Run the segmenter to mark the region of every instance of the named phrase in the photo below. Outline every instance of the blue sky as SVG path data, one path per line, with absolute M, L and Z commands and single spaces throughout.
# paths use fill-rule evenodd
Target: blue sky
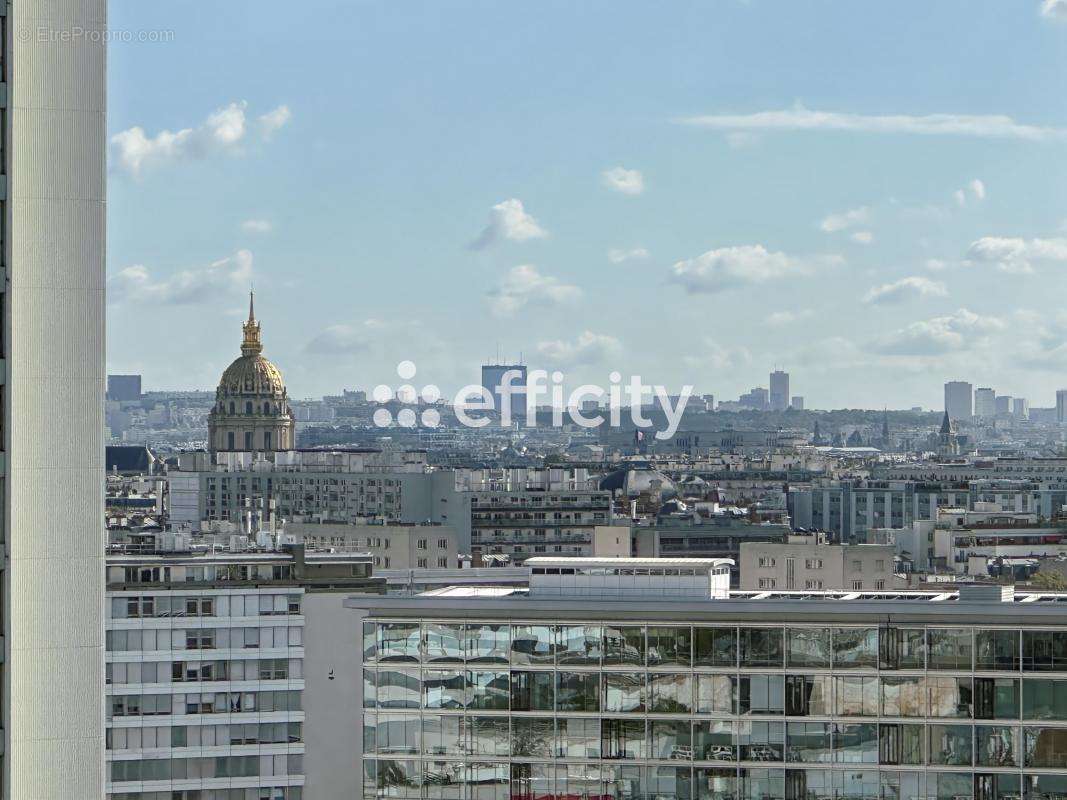
M 162 42 L 113 41 L 109 51 L 109 371 L 142 371 L 147 388 L 210 388 L 237 351 L 248 283 L 255 283 L 267 354 L 281 366 L 294 398 L 398 382 L 394 365 L 407 358 L 419 365 L 415 384 L 435 383 L 449 392 L 477 379 L 479 363 L 497 354 L 566 372 L 569 382 L 605 382 L 611 369 L 729 399 L 766 380 L 776 363 L 793 373 L 793 389 L 815 407 L 939 406 L 943 380 L 965 379 L 1048 406 L 1067 379 L 1067 101 L 1067 0 L 863 3 L 717 0 L 694 2 L 304 2 L 146 3 L 116 0 L 109 5 L 112 30 L 169 32 Z

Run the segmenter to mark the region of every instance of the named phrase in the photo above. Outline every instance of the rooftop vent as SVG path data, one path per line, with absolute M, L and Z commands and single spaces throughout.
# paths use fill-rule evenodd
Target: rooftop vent
M 1015 596 L 1015 585 L 983 584 L 965 584 L 960 586 L 958 600 L 962 602 L 978 602 L 983 603 L 1014 602 Z

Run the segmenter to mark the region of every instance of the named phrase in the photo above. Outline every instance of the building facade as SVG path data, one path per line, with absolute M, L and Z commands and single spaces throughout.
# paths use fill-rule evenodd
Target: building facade
M 981 387 L 974 390 L 974 416 L 983 420 L 992 420 L 996 415 L 996 397 L 994 389 L 986 387 Z
M 290 523 L 285 526 L 285 534 L 313 549 L 335 549 L 342 551 L 369 553 L 375 570 L 438 569 L 455 569 L 459 567 L 458 536 L 454 527 L 438 524 L 372 524 Z
M 743 543 L 740 548 L 740 589 L 751 591 L 763 590 L 874 591 L 903 588 L 907 581 L 895 574 L 895 549 L 893 545 L 871 544 L 848 545 L 820 543 L 816 536 L 791 536 L 787 542 L 778 543 L 758 542 Z
M 105 319 L 106 93 L 107 6 L 104 0 L 31 0 L 6 5 L 0 28 L 3 34 L 0 80 L 4 85 L 2 121 L 3 182 L 0 242 L 0 412 L 2 424 L 0 463 L 0 528 L 6 560 L 3 576 L 2 752 L 0 759 L 0 796 L 52 800 L 103 796 L 103 628 Z
M 358 737 L 358 726 L 339 726 L 325 702 L 312 714 L 307 701 L 309 685 L 318 682 L 318 692 L 331 692 L 332 611 L 338 611 L 347 592 L 384 592 L 384 581 L 372 577 L 368 556 L 316 554 L 297 547 L 292 553 L 185 554 L 113 555 L 107 563 L 107 796 L 113 800 L 294 800 L 338 794 L 317 793 L 305 759 L 314 748 L 329 752 L 337 738 Z M 331 769 L 347 770 L 334 756 L 319 757 L 319 786 L 331 785 Z
M 960 381 L 951 381 L 944 384 L 944 409 L 952 420 L 969 422 L 973 416 L 973 387 L 971 383 Z
M 789 378 L 789 373 L 779 370 L 774 370 L 769 377 L 769 402 L 770 410 L 775 411 L 785 411 L 789 406 L 790 401 Z
M 1048 800 L 1067 796 L 1067 633 L 1059 600 L 1031 602 L 956 599 L 952 594 L 870 595 L 828 593 L 809 599 L 768 592 L 713 601 L 681 597 L 546 597 L 531 593 L 498 598 L 471 595 L 347 600 L 363 630 L 363 798 L 483 798 L 505 800 L 588 798 L 628 800 Z

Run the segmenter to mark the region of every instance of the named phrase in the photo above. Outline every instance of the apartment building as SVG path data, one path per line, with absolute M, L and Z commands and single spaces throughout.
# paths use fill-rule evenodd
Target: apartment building
M 742 590 L 882 591 L 906 587 L 906 578 L 895 574 L 895 546 L 886 544 L 870 544 L 848 545 L 823 543 L 815 536 L 792 535 L 784 542 L 743 542 L 740 547 L 740 586 Z
M 343 598 L 354 592 L 384 592 L 384 581 L 373 577 L 369 555 L 310 552 L 299 546 L 276 552 L 115 554 L 108 557 L 106 626 L 107 796 L 116 800 L 295 800 L 332 794 L 317 793 L 309 772 L 315 767 L 321 783 L 330 781 L 333 768 L 345 771 L 342 740 L 359 736 L 359 727 L 330 712 L 337 703 L 333 666 L 338 645 L 332 634 Z
M 675 562 L 591 564 L 563 559 L 533 568 L 557 573 L 554 589 L 571 579 L 572 591 L 541 593 L 533 573 L 529 592 L 454 591 L 414 597 L 349 598 L 351 636 L 363 626 L 363 798 L 614 798 L 668 800 L 987 800 L 1063 798 L 1067 793 L 1067 628 L 1063 595 L 1015 594 L 997 587 L 964 587 L 957 592 L 733 593 L 726 599 L 667 591 L 649 596 L 654 579 L 687 581 L 670 571 L 701 569 L 713 588 L 712 567 Z M 606 586 L 599 596 L 588 587 L 598 580 Z
M 437 524 L 404 524 L 398 523 L 378 524 L 294 523 L 285 525 L 285 534 L 313 549 L 336 549 L 342 551 L 358 551 L 370 554 L 375 570 L 434 569 L 454 569 L 459 567 L 458 534 L 452 526 Z

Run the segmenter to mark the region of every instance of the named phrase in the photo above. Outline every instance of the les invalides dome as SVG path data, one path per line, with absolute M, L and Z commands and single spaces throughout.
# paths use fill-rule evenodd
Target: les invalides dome
M 243 327 L 241 355 L 230 364 L 224 372 L 216 392 L 216 402 L 209 415 L 209 434 L 208 450 L 213 451 L 273 451 L 294 449 L 295 445 L 295 425 L 282 375 L 278 367 L 262 355 L 261 327 L 254 314 L 254 296 L 250 294 L 249 316 Z

